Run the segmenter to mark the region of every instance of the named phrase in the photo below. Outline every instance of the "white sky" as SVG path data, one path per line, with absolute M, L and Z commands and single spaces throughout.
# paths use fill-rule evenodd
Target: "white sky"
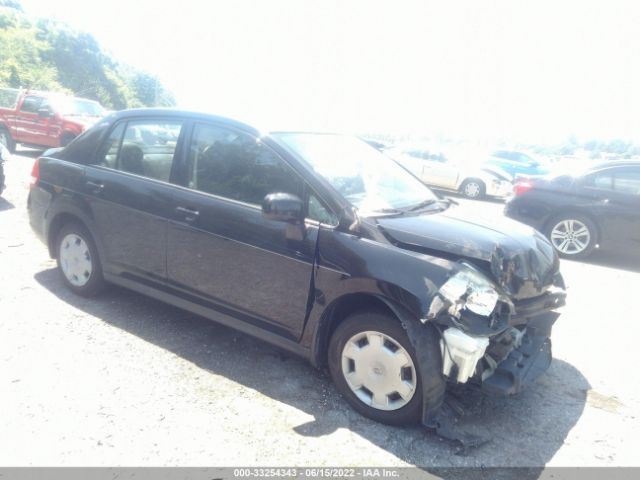
M 180 106 L 244 119 L 260 126 L 325 130 L 409 132 L 430 135 L 439 134 L 470 139 L 551 142 L 562 140 L 572 133 L 580 138 L 640 138 L 640 1 L 472 1 L 466 2 L 309 0 L 154 0 L 115 0 L 97 2 L 84 0 L 22 0 L 28 12 L 41 17 L 54 16 L 96 36 L 104 48 L 120 60 L 154 73 L 175 93 Z

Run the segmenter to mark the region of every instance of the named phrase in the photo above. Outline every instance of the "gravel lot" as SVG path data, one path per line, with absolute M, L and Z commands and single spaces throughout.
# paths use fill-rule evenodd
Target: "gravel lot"
M 8 186 L 0 203 L 0 466 L 46 466 L 178 466 L 396 466 L 417 465 L 425 468 L 457 466 L 587 466 L 638 465 L 640 388 L 637 377 L 640 325 L 636 303 L 640 294 L 640 259 L 600 254 L 590 263 L 563 261 L 562 270 L 569 288 L 568 304 L 554 329 L 554 360 L 549 371 L 531 388 L 515 398 L 492 400 L 477 396 L 470 399 L 476 414 L 468 419 L 469 427 L 492 438 L 490 443 L 461 455 L 452 444 L 422 428 L 399 429 L 376 424 L 354 413 L 338 395 L 325 373 L 262 342 L 148 298 L 114 287 L 98 298 L 87 300 L 66 291 L 44 246 L 32 234 L 25 214 L 29 174 L 36 153 L 24 150 L 5 166 Z M 501 215 L 502 205 L 495 202 L 462 202 L 459 208 L 472 209 L 479 215 Z

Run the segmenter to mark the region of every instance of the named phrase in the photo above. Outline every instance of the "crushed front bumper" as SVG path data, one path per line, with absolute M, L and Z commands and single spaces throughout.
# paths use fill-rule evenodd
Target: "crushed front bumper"
M 487 393 L 501 396 L 517 394 L 528 385 L 532 383 L 549 368 L 552 358 L 550 334 L 552 325 L 560 314 L 553 312 L 549 312 L 531 319 L 528 323 L 520 344 L 511 350 L 506 357 L 501 360 L 481 382 L 481 389 Z M 487 353 L 491 355 L 491 346 Z

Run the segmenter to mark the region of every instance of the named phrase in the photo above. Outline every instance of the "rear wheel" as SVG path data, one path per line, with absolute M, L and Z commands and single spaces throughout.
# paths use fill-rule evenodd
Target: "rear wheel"
M 486 192 L 486 187 L 483 181 L 476 179 L 468 179 L 463 182 L 460 188 L 461 193 L 467 198 L 472 199 L 480 199 L 484 197 Z
M 5 127 L 0 127 L 0 144 L 4 145 L 10 153 L 14 153 L 16 148 L 16 144 L 8 131 Z
M 421 419 L 424 393 L 421 373 L 422 369 L 434 376 L 434 381 L 443 381 L 437 365 L 419 365 L 415 352 L 406 332 L 396 319 L 387 314 L 379 312 L 361 312 L 351 316 L 341 323 L 332 336 L 329 348 L 329 367 L 334 382 L 340 392 L 355 410 L 367 417 L 380 422 L 395 425 L 416 423 Z M 442 398 L 427 399 L 427 401 L 440 402 Z M 437 350 L 437 341 L 433 344 Z
M 576 214 L 564 214 L 556 217 L 550 222 L 547 228 L 547 236 L 560 256 L 567 258 L 583 258 L 592 253 L 597 244 L 597 230 L 595 225 L 589 218 Z
M 103 289 L 105 285 L 98 253 L 92 238 L 86 228 L 76 223 L 71 223 L 63 226 L 58 235 L 56 252 L 58 268 L 63 280 L 69 289 L 75 293 L 84 296 L 93 296 Z

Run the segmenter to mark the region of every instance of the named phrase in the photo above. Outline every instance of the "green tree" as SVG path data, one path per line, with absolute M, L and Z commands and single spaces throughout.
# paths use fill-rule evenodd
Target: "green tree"
M 103 51 L 96 39 L 91 34 L 73 30 L 66 24 L 48 19 L 37 19 L 33 21 L 25 15 L 19 0 L 0 0 L 0 86 L 60 91 L 97 100 L 108 108 L 119 109 L 146 106 L 175 106 L 175 98 L 161 83 L 158 78 L 117 61 Z

